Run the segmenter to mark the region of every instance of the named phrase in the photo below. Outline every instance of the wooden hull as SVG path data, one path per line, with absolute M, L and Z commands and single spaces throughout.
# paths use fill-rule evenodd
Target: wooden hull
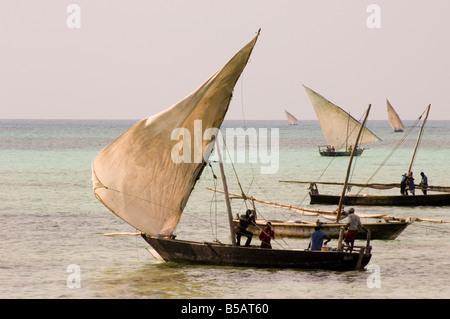
M 406 196 L 398 195 L 390 195 L 358 196 L 346 195 L 344 199 L 344 205 L 355 205 L 378 206 L 445 206 L 450 205 L 450 194 L 431 194 L 427 195 L 410 195 Z M 337 205 L 339 202 L 340 196 L 334 195 L 314 194 L 310 194 L 310 204 L 322 204 Z
M 333 157 L 338 156 L 351 156 L 351 152 L 349 151 L 329 151 L 319 150 L 320 155 L 323 156 L 329 156 Z M 364 149 L 360 148 L 356 150 L 354 156 L 359 156 L 363 153 Z
M 242 266 L 272 268 L 288 268 L 311 269 L 340 270 L 352 270 L 364 268 L 369 262 L 371 258 L 371 253 L 364 253 L 336 251 L 323 252 L 319 251 L 266 249 L 253 246 L 249 247 L 228 245 L 215 243 L 197 242 L 160 238 L 143 235 L 143 237 L 164 260 L 168 262 L 211 265 L 230 266 Z
M 406 228 L 411 223 L 398 221 L 391 222 L 364 223 L 365 227 L 371 231 L 371 240 L 392 240 L 398 237 Z M 271 220 L 272 227 L 275 232 L 275 236 L 284 237 L 309 238 L 314 231 L 315 223 L 302 223 L 290 222 Z M 325 232 L 335 239 L 339 238 L 340 227 L 346 226 L 345 224 L 329 223 L 323 223 L 321 226 L 321 231 Z M 255 236 L 259 236 L 261 230 L 265 228 L 266 224 L 266 221 L 257 220 L 257 226 L 251 226 L 247 229 L 252 232 Z M 366 239 L 366 231 L 360 231 L 357 235 L 357 239 Z M 237 226 L 237 222 L 236 220 L 232 222 Z

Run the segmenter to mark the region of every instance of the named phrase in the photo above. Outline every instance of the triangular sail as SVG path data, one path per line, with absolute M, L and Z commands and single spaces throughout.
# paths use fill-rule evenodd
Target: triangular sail
M 403 131 L 404 127 L 404 126 L 400 118 L 388 100 L 386 99 L 387 104 L 387 108 L 388 118 L 390 124 L 393 130 L 399 132 Z
M 290 125 L 297 125 L 298 123 L 298 122 L 297 118 L 287 111 L 285 109 L 286 116 Z
M 134 227 L 149 235 L 162 237 L 171 235 L 176 227 L 192 190 L 204 167 L 211 150 L 209 149 L 202 158 L 203 153 L 211 141 L 203 139 L 205 131 L 209 128 L 220 128 L 228 108 L 234 87 L 247 63 L 259 33 L 256 37 L 243 48 L 220 70 L 195 91 L 185 98 L 165 111 L 140 121 L 101 151 L 94 160 L 92 170 L 93 187 L 96 196 L 107 208 Z M 190 145 L 192 154 L 201 156 L 180 162 L 174 161 L 173 154 L 178 159 L 185 156 Z
M 361 124 L 349 114 L 342 109 L 312 90 L 304 86 L 314 108 L 320 124 L 323 133 L 328 144 L 336 149 L 339 149 L 346 146 L 353 146 L 355 142 Z M 376 135 L 366 128 L 364 128 L 362 134 L 359 144 L 366 144 L 381 141 Z

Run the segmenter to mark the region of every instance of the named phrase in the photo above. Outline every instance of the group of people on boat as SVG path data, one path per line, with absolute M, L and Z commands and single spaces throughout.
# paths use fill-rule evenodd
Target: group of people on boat
M 344 239 L 344 241 L 347 246 L 349 251 L 352 252 L 353 250 L 354 244 L 358 231 L 360 228 L 367 232 L 370 231 L 363 226 L 360 220 L 359 216 L 354 214 L 354 209 L 350 208 L 348 212 L 343 213 L 348 215 L 348 222 L 345 227 L 346 233 Z M 315 231 L 311 234 L 310 242 L 308 248 L 309 250 L 314 251 L 328 250 L 329 249 L 324 249 L 331 238 L 329 235 L 321 231 L 321 227 L 319 223 L 315 228 Z
M 247 247 L 249 247 L 254 234 L 246 229 L 251 225 L 256 225 L 256 211 L 248 209 L 245 215 L 238 216 L 239 221 L 238 225 L 235 230 L 236 238 L 236 245 L 240 246 L 241 237 L 243 236 L 247 237 L 245 245 Z M 265 229 L 260 232 L 259 238 L 261 242 L 260 248 L 272 248 L 271 243 L 271 239 L 275 239 L 275 234 L 270 222 L 268 222 Z
M 334 146 L 327 145 L 326 148 L 326 152 L 330 153 L 335 152 L 336 152 L 336 150 Z M 352 152 L 353 148 L 353 147 L 351 144 L 350 146 L 348 146 L 347 150 L 350 154 Z M 357 147 L 356 150 L 358 149 Z
M 402 177 L 400 185 L 400 189 L 401 195 L 406 196 L 408 195 L 408 191 L 413 195 L 415 195 L 415 185 L 414 181 L 413 174 L 410 170 L 409 172 L 402 175 Z M 421 172 L 420 174 L 422 178 L 420 184 L 422 191 L 424 195 L 427 195 L 428 179 L 424 172 Z
M 235 230 L 236 238 L 236 245 L 240 246 L 241 238 L 243 236 L 247 237 L 245 247 L 249 247 L 254 234 L 246 229 L 251 225 L 256 225 L 256 211 L 248 209 L 245 215 L 238 216 L 239 218 L 239 223 Z M 350 208 L 347 212 L 342 213 L 348 216 L 348 222 L 345 227 L 346 233 L 344 239 L 344 241 L 347 246 L 349 251 L 352 252 L 357 234 L 360 228 L 367 232 L 369 230 L 363 226 L 358 215 L 354 215 L 354 209 Z M 321 226 L 318 224 L 311 235 L 308 250 L 315 251 L 321 251 L 324 246 L 326 247 L 327 243 L 332 239 L 329 235 L 321 231 Z M 275 238 L 275 233 L 270 222 L 267 222 L 265 229 L 262 230 L 259 236 L 261 243 L 260 247 L 272 249 L 271 240 Z

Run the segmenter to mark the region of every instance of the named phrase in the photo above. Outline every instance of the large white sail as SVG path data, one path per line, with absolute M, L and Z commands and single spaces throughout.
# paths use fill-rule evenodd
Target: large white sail
M 388 100 L 386 98 L 387 106 L 388 119 L 391 126 L 394 131 L 403 131 L 404 127 L 404 126 L 400 118 Z
M 312 90 L 304 86 L 314 108 L 324 135 L 328 145 L 333 146 L 336 150 L 348 146 L 353 146 L 359 131 L 360 123 L 349 114 L 342 109 Z M 381 141 L 378 137 L 365 127 L 364 129 L 359 144 L 366 144 Z
M 290 125 L 297 125 L 298 123 L 298 122 L 297 118 L 287 111 L 285 109 L 286 116 Z
M 185 98 L 165 111 L 140 121 L 102 150 L 93 161 L 92 174 L 94 192 L 97 198 L 111 211 L 134 227 L 149 235 L 162 237 L 171 235 L 176 227 L 193 188 L 205 165 L 205 160 L 210 156 L 209 152 L 202 158 L 193 158 L 189 161 L 175 162 L 172 154 L 185 156 L 187 149 L 180 146 L 191 146 L 192 154 L 203 153 L 211 140 L 202 139 L 207 128 L 219 128 L 227 111 L 235 85 L 246 65 L 257 39 L 258 35 L 243 48 L 220 70 L 195 91 Z M 179 136 L 177 132 L 190 132 L 191 139 L 186 141 L 188 134 Z M 202 152 L 195 152 L 194 147 L 200 147 Z M 175 140 L 172 139 L 175 131 Z

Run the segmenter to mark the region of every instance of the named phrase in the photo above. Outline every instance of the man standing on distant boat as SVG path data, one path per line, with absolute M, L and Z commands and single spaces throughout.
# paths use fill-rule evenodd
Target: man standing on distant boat
M 327 234 L 321 231 L 321 227 L 318 225 L 314 227 L 315 231 L 311 234 L 310 241 L 308 248 L 312 251 L 321 251 L 322 249 L 322 245 L 326 246 L 326 245 L 331 239 L 331 237 Z M 327 239 L 324 244 L 323 241 L 324 239 Z
M 241 236 L 246 236 L 247 238 L 245 245 L 246 247 L 250 246 L 253 234 L 249 231 L 247 231 L 247 227 L 251 225 L 256 225 L 256 212 L 253 210 L 247 209 L 246 214 L 239 217 L 239 223 L 235 231 L 236 235 L 236 243 L 238 247 L 240 244 Z
M 400 184 L 400 189 L 401 195 L 407 195 L 406 184 L 407 179 L 407 175 L 406 173 L 402 175 L 401 183 Z
M 358 231 L 359 228 L 361 228 L 368 232 L 368 229 L 364 227 L 361 223 L 359 216 L 355 215 L 354 213 L 354 209 L 350 208 L 348 212 L 349 213 L 348 218 L 348 222 L 345 228 L 347 232 L 345 236 L 344 241 L 347 245 L 348 246 L 350 246 L 350 252 L 352 252 L 354 246 L 354 242 L 356 238 Z
M 427 176 L 423 173 L 425 172 L 421 172 L 420 174 L 422 177 L 421 181 L 419 185 L 421 186 L 423 194 L 426 195 L 427 195 L 428 181 Z
M 412 193 L 410 194 L 415 195 L 415 186 L 414 179 L 412 175 L 414 174 L 410 171 L 407 175 L 407 179 L 406 183 L 408 187 L 408 190 Z

